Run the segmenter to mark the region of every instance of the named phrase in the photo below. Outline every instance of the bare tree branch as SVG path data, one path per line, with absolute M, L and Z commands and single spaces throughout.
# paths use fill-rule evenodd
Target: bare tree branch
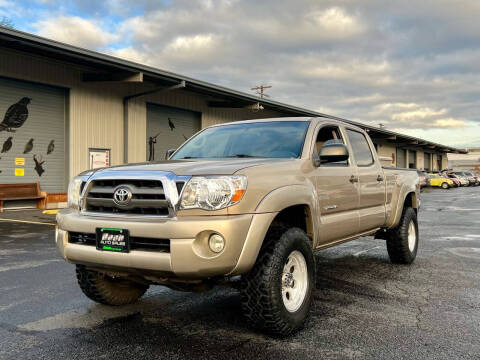
M 14 28 L 14 24 L 12 20 L 4 16 L 0 18 L 0 26 L 13 29 Z

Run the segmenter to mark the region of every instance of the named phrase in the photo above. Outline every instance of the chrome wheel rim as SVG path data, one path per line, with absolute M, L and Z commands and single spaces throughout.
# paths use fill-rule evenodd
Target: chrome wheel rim
M 283 303 L 288 312 L 294 312 L 298 310 L 304 302 L 308 289 L 308 270 L 305 258 L 300 251 L 294 250 L 287 258 L 283 270 L 281 282 L 281 288 Z
M 415 225 L 413 221 L 412 220 L 409 224 L 408 231 L 408 243 L 409 249 L 412 253 L 414 251 L 416 243 L 416 232 Z

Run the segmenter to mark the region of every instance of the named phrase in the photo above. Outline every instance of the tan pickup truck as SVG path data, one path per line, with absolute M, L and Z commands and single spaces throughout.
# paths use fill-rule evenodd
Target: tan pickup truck
M 418 247 L 417 213 L 419 208 L 419 185 L 416 171 L 382 167 L 368 134 L 361 129 L 346 123 L 320 118 L 288 118 L 238 122 L 212 126 L 204 129 L 187 141 L 177 150 L 168 152 L 166 161 L 128 165 L 86 172 L 74 178 L 69 187 L 68 200 L 70 207 L 58 213 L 57 220 L 56 244 L 62 258 L 76 265 L 78 283 L 87 297 L 104 304 L 120 305 L 134 302 L 143 295 L 150 285 L 163 285 L 177 290 L 198 291 L 209 289 L 215 285 L 234 285 L 240 289 L 243 313 L 252 325 L 272 334 L 287 335 L 300 328 L 307 317 L 315 284 L 315 252 L 359 237 L 372 235 L 386 241 L 388 254 L 393 263 L 410 264 L 415 259 Z

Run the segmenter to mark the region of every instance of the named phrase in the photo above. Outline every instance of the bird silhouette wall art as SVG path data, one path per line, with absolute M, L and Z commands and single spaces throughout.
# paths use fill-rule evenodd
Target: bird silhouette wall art
M 172 131 L 176 128 L 175 127 L 174 123 L 173 123 L 171 118 L 168 118 L 168 124 L 170 128 L 171 132 Z
M 3 120 L 0 124 L 0 131 L 14 132 L 17 130 L 13 130 L 23 126 L 29 115 L 29 112 L 27 106 L 30 103 L 32 99 L 27 97 L 24 97 L 16 103 L 12 105 L 8 108 L 6 112 Z
M 51 140 L 48 146 L 47 151 L 47 155 L 51 154 L 54 150 L 55 147 L 54 140 Z
M 34 156 L 33 154 L 33 159 L 35 163 L 35 165 L 34 169 L 40 177 L 41 176 L 45 171 L 43 167 L 43 164 L 46 162 L 42 159 L 44 158 L 40 155 L 35 154 Z
M 30 152 L 31 150 L 32 152 L 33 147 L 33 143 L 34 139 L 32 137 L 27 143 L 25 146 L 24 151 L 23 153 L 26 154 Z
M 9 151 L 11 148 L 13 144 L 12 139 L 14 138 L 10 136 L 7 139 L 3 144 L 1 153 L 5 153 Z

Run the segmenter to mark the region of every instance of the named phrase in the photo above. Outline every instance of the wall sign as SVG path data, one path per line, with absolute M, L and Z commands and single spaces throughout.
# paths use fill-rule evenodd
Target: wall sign
M 95 169 L 99 168 L 108 167 L 110 166 L 110 149 L 106 149 L 90 148 L 89 151 L 89 168 L 91 169 Z
M 24 169 L 22 168 L 15 168 L 15 176 L 24 176 Z
M 15 165 L 20 166 L 24 166 L 25 164 L 25 158 L 15 158 Z

